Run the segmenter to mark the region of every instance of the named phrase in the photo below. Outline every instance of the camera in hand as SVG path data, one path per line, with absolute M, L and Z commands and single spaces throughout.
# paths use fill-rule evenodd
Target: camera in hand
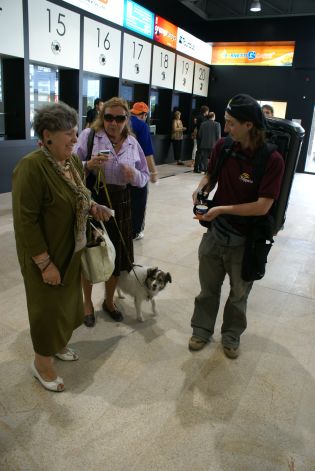
M 213 201 L 208 199 L 209 193 L 205 192 L 201 190 L 202 191 L 199 191 L 197 195 L 198 203 L 194 205 L 193 210 L 194 214 L 197 215 L 202 215 L 206 213 L 211 208 L 215 206 L 214 202 Z M 209 228 L 211 225 L 211 221 L 207 221 L 199 220 L 199 223 L 203 226 Z
M 200 190 L 197 194 L 197 198 L 200 204 L 208 204 L 206 203 L 208 199 L 209 193 L 206 192 L 202 190 Z

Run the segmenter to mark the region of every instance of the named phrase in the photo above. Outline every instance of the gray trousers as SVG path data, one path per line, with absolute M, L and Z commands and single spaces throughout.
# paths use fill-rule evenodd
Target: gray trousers
M 204 234 L 199 247 L 199 275 L 201 290 L 200 294 L 195 298 L 195 303 L 194 312 L 191 321 L 194 335 L 208 341 L 213 334 L 220 303 L 221 289 L 226 274 L 228 274 L 230 279 L 230 292 L 224 308 L 223 321 L 221 328 L 222 340 L 222 344 L 227 346 L 236 347 L 239 345 L 241 335 L 247 327 L 246 313 L 247 303 L 247 299 L 254 282 L 246 282 L 241 279 L 241 266 L 244 249 L 244 245 L 236 246 L 223 246 L 216 243 L 210 230 Z

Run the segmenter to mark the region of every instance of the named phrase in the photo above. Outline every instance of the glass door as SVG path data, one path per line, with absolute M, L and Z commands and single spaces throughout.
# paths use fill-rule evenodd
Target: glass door
M 5 131 L 4 112 L 3 91 L 2 82 L 3 84 L 2 71 L 2 66 L 1 57 L 0 59 L 0 140 L 4 139 L 5 135 Z
M 34 117 L 34 111 L 42 106 L 42 105 L 47 103 L 58 102 L 59 98 L 59 72 L 57 68 L 50 68 L 38 65 L 30 64 L 29 68 L 30 74 L 30 107 L 31 137 L 34 137 L 34 130 L 32 124 Z
M 314 106 L 313 116 L 310 134 L 308 146 L 305 170 L 307 172 L 315 173 L 315 108 Z
M 89 110 L 94 108 L 94 101 L 96 98 L 100 98 L 100 78 L 94 75 L 90 74 L 84 74 L 83 79 L 83 97 L 82 120 L 82 129 L 84 129 L 86 125 L 86 117 Z

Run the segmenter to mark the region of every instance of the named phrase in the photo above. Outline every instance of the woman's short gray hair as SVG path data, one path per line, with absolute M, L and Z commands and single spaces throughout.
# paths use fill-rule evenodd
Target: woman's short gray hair
M 72 129 L 78 125 L 78 115 L 75 109 L 62 102 L 53 103 L 42 106 L 40 109 L 36 110 L 34 118 L 33 123 L 34 130 L 37 136 L 41 139 L 43 138 L 43 131 L 47 130 L 51 132 L 64 131 Z

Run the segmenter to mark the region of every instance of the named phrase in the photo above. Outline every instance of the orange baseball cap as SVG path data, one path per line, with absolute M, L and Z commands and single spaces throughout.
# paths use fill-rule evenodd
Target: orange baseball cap
M 137 115 L 140 114 L 144 113 L 148 113 L 149 109 L 149 108 L 146 103 L 142 102 L 135 102 L 130 112 Z

